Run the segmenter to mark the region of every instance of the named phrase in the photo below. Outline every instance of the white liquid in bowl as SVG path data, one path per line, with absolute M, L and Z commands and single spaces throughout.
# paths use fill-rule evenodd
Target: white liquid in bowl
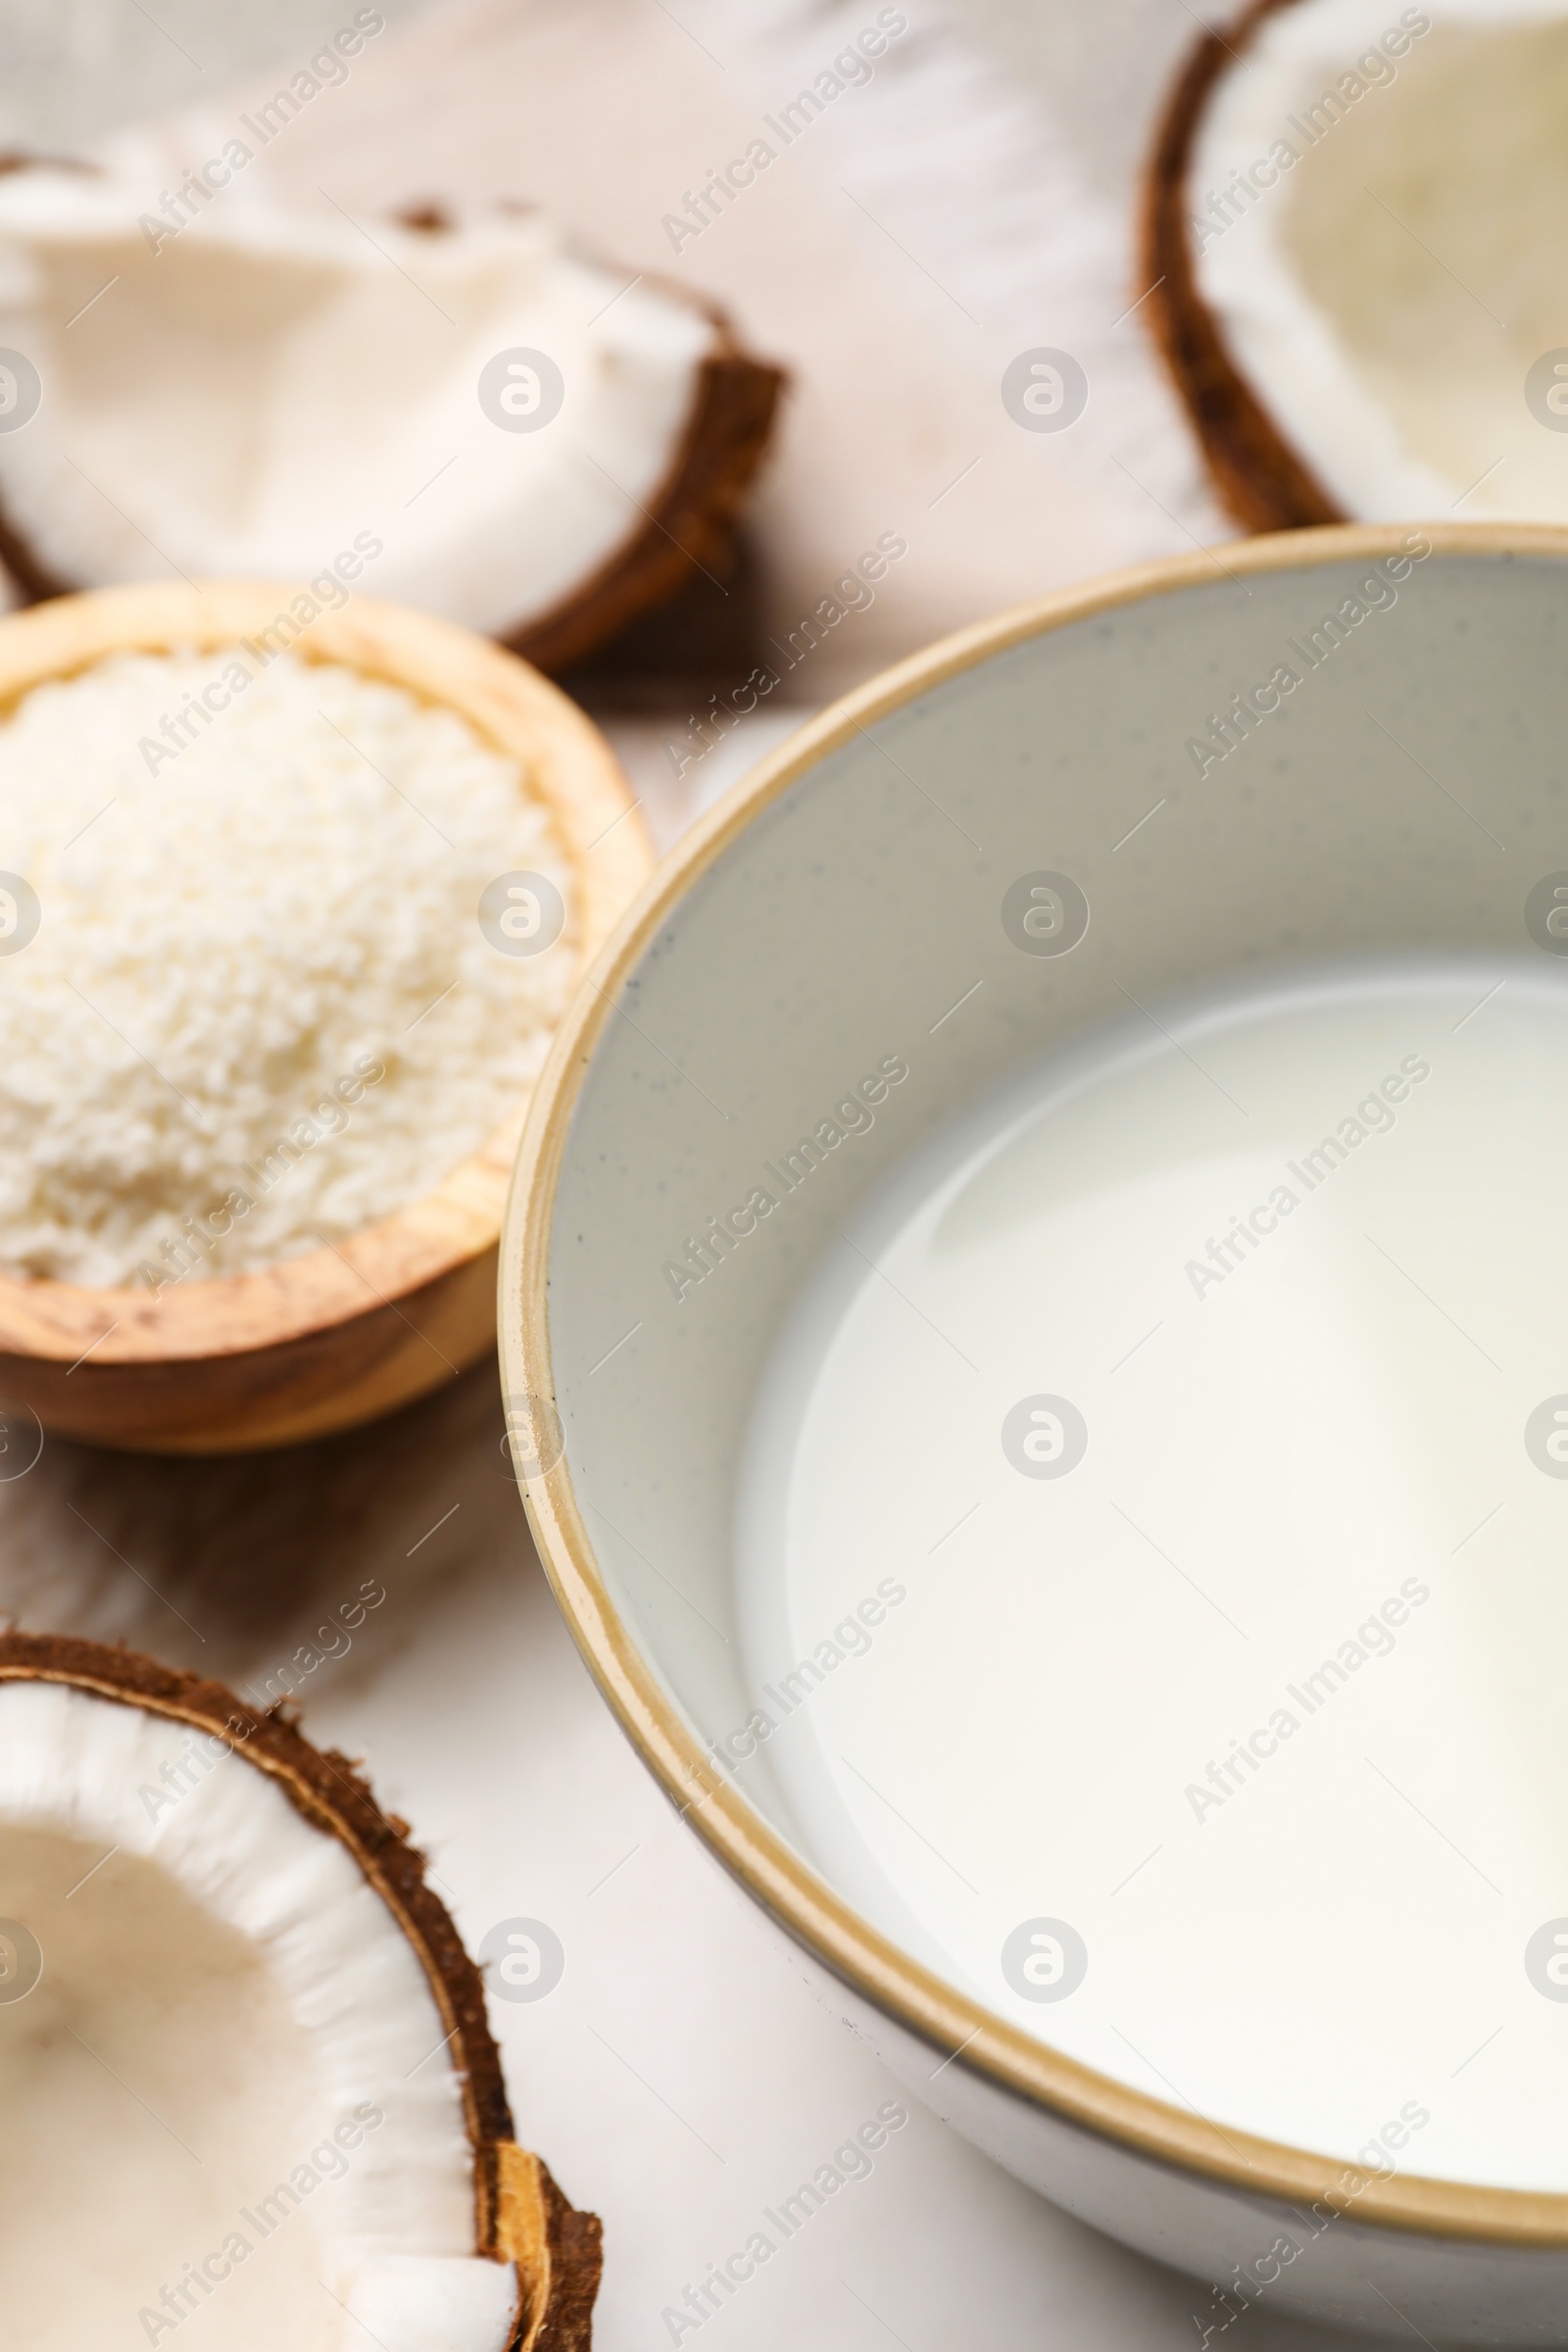
M 1278 2140 L 1423 2174 L 1539 2189 L 1568 2185 L 1568 1457 L 1551 1399 L 1568 1415 L 1568 976 L 1542 957 L 1350 967 L 1127 1024 L 1040 1067 L 946 1134 L 852 1223 L 788 1331 L 759 1397 L 742 1491 L 740 1589 L 754 1725 L 727 1745 L 732 1764 L 761 1735 L 808 1854 L 873 1922 L 1019 2027 L 1157 2097 Z

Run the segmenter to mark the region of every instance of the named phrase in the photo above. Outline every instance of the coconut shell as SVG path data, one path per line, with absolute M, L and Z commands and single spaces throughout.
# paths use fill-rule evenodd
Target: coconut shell
M 666 298 L 699 309 L 713 330 L 713 345 L 701 363 L 683 435 L 662 482 L 643 514 L 643 524 L 592 574 L 550 610 L 517 627 L 494 632 L 502 643 L 550 674 L 581 661 L 642 613 L 664 602 L 694 571 L 729 568 L 735 525 L 767 446 L 787 373 L 744 350 L 723 312 L 676 283 L 643 272 L 641 282 L 654 284 Z M 0 561 L 28 604 L 106 584 L 94 579 L 63 579 L 44 564 L 0 499 Z M 424 199 L 392 216 L 404 226 L 438 237 L 457 223 L 439 203 Z M 95 165 L 16 152 L 0 153 L 0 173 L 35 167 L 95 172 Z
M 516 2145 L 498 2049 L 487 2022 L 482 1980 L 444 1905 L 424 1882 L 424 1857 L 410 1843 L 407 1824 L 382 1812 L 352 1760 L 312 1745 L 280 1710 L 259 1712 L 221 1684 L 169 1668 L 135 1651 L 64 1637 L 0 1632 L 0 1681 L 57 1682 L 221 1736 L 254 1767 L 270 1775 L 302 1816 L 346 1846 L 385 1902 L 418 1955 L 449 2037 L 474 2158 L 476 2253 L 516 2264 L 523 2290 L 523 2309 L 509 2352 L 587 2352 L 601 2266 L 601 2226 L 597 2217 L 571 2207 L 540 2158 Z
M 734 527 L 767 445 L 786 377 L 782 369 L 749 356 L 735 340 L 721 312 L 708 310 L 715 331 L 715 346 L 701 364 L 695 397 L 682 443 L 641 531 L 552 612 L 502 641 L 536 666 L 553 675 L 582 660 L 637 616 L 666 601 L 696 570 L 729 569 Z
M 1228 27 L 1204 33 L 1189 54 L 1166 102 L 1146 174 L 1142 227 L 1143 279 L 1152 288 L 1146 305 L 1149 323 L 1196 432 L 1216 489 L 1232 514 L 1247 530 L 1261 532 L 1341 522 L 1349 519 L 1285 436 L 1238 364 L 1200 290 L 1188 201 L 1188 182 L 1204 113 L 1221 78 L 1239 65 L 1261 21 L 1300 0 L 1252 0 Z

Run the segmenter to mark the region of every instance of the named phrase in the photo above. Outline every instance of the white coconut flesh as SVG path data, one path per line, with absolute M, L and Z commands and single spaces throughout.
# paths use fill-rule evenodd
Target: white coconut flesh
M 1358 518 L 1487 516 L 1568 521 L 1568 436 L 1526 405 L 1526 377 L 1540 360 L 1568 352 L 1568 14 L 1561 0 L 1429 0 L 1405 10 L 1395 0 L 1300 0 L 1267 19 L 1214 90 L 1196 145 L 1185 198 L 1200 292 L 1238 364 L 1290 443 L 1347 514 Z M 1568 425 L 1568 392 L 1550 413 Z
M 644 532 L 680 451 L 714 328 L 694 305 L 565 255 L 542 216 L 496 213 L 433 232 L 279 208 L 235 180 L 174 234 L 161 215 L 156 184 L 35 168 L 0 179 L 0 344 L 30 361 L 42 388 L 35 415 L 0 436 L 0 505 L 37 561 L 62 585 L 103 585 L 165 574 L 308 579 L 380 542 L 362 566 L 364 586 L 483 631 L 509 633 L 550 612 Z M 479 404 L 480 373 L 500 354 L 542 351 L 564 379 L 560 413 L 534 430 L 499 424 Z M 508 417 L 546 414 L 549 386 L 524 361 L 500 385 Z
M 346 1848 L 300 1814 L 271 1777 L 186 1725 L 57 1684 L 0 1684 L 0 1917 L 35 1937 L 43 1968 L 34 1984 L 25 1938 L 0 1925 L 0 2107 L 7 2141 L 0 2242 L 6 2340 L 34 2352 L 110 2352 L 171 2342 L 221 2352 L 504 2352 L 519 2306 L 515 2268 L 475 2256 L 472 2159 L 444 2026 L 415 1949 Z

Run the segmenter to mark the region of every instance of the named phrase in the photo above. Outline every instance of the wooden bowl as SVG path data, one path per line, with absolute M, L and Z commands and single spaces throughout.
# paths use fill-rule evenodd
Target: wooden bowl
M 527 1101 L 521 1099 L 504 1127 L 424 1198 L 344 1240 L 255 1272 L 191 1280 L 164 1293 L 0 1277 L 0 1399 L 35 1414 L 45 1429 L 122 1448 L 181 1454 L 251 1450 L 312 1439 L 384 1414 L 417 1397 L 478 1359 L 495 1342 L 497 1250 L 510 1172 Z M 521 661 L 463 629 L 404 608 L 358 597 L 299 628 L 289 649 L 304 660 L 342 663 L 459 712 L 496 750 L 525 761 L 575 869 L 579 972 L 594 956 L 653 864 L 652 852 L 623 774 L 602 736 L 568 699 Z M 0 619 L 0 714 L 36 682 L 74 673 L 113 651 L 221 647 L 287 619 L 299 590 L 284 583 L 152 583 L 66 597 Z

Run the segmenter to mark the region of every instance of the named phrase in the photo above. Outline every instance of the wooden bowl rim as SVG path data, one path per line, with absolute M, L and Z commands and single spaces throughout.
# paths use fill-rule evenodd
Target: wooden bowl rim
M 638 806 L 611 746 L 576 705 L 519 657 L 459 626 L 404 606 L 349 592 L 346 604 L 302 624 L 289 615 L 293 601 L 312 594 L 306 582 L 151 582 L 63 596 L 0 617 L 0 717 L 34 684 L 74 674 L 115 651 L 215 650 L 286 622 L 295 633 L 287 649 L 309 662 L 342 663 L 458 712 L 494 748 L 526 763 L 576 878 L 579 936 L 572 978 L 578 982 L 655 860 Z M 309 1337 L 380 1309 L 497 1247 L 513 1158 L 532 1089 L 527 1090 L 504 1125 L 426 1195 L 343 1239 L 250 1272 L 177 1280 L 158 1298 L 138 1286 L 96 1287 L 0 1274 L 0 1352 L 74 1365 L 89 1355 L 94 1366 L 178 1362 L 242 1353 Z

